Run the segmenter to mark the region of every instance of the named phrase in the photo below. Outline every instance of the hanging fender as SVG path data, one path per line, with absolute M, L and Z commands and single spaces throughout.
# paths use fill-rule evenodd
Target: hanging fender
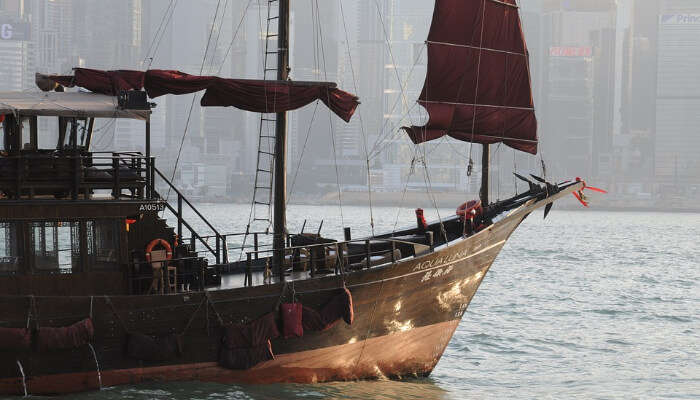
M 166 259 L 171 260 L 173 255 L 171 246 L 166 240 L 159 238 L 153 240 L 147 245 L 145 255 L 147 262 L 151 262 L 151 252 L 155 246 L 159 245 L 163 246 L 166 250 Z
M 480 200 L 471 200 L 471 201 L 464 203 L 458 207 L 455 214 L 463 219 L 472 219 L 484 212 Z

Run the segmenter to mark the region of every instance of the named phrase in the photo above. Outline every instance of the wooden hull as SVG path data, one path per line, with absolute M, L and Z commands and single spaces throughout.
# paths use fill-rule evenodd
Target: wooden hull
M 345 283 L 353 295 L 355 322 L 350 326 L 341 321 L 325 332 L 306 332 L 302 338 L 278 338 L 271 342 L 276 359 L 261 363 L 248 370 L 227 370 L 216 365 L 222 332 L 218 317 L 226 324 L 252 320 L 275 309 L 283 291 L 281 285 L 275 285 L 170 295 L 95 297 L 0 297 L 0 323 L 4 326 L 25 327 L 29 310 L 33 310 L 30 323 L 40 326 L 64 326 L 91 315 L 95 326 L 94 348 L 101 368 L 102 386 L 109 386 L 150 381 L 194 380 L 237 383 L 314 382 L 428 375 L 435 367 L 482 280 L 511 233 L 533 209 L 553 200 L 549 199 L 520 207 L 502 220 L 473 236 L 455 241 L 428 254 L 384 266 L 346 274 Z M 88 347 L 71 350 L 10 352 L 0 352 L 0 394 L 24 394 L 22 379 L 15 360 L 20 360 L 26 375 L 27 391 L 31 394 L 56 394 L 98 389 L 99 384 L 95 360 Z M 184 336 L 183 354 L 171 362 L 149 363 L 131 359 L 125 353 L 126 333 L 165 334 L 172 330 Z M 293 289 L 299 301 L 308 306 L 318 308 L 329 300 L 344 283 L 339 275 L 294 282 Z M 285 291 L 292 290 L 291 282 Z

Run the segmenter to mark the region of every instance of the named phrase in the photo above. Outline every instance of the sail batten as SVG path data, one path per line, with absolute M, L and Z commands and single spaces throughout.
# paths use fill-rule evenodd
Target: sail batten
M 428 63 L 425 83 L 418 101 L 428 112 L 430 121 L 424 126 L 413 126 L 404 128 L 414 143 L 421 143 L 448 135 L 459 140 L 485 144 L 502 142 L 511 147 L 533 154 L 537 152 L 537 125 L 532 97 L 529 68 L 529 57 L 522 30 L 516 0 L 436 0 L 432 23 L 426 43 L 428 50 Z

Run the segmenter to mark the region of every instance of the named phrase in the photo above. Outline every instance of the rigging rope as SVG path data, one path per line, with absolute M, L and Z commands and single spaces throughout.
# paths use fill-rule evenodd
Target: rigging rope
M 160 23 L 145 55 L 143 61 L 142 59 L 141 65 L 145 64 L 146 60 L 150 60 L 147 69 L 149 69 L 153 63 L 159 47 L 166 30 L 172 18 L 175 8 L 177 4 L 177 0 L 171 0 L 167 7 L 164 13 Z M 155 50 L 153 51 L 153 55 L 149 57 L 154 44 L 156 44 Z M 165 20 L 167 15 L 167 21 Z
M 370 166 L 370 160 L 366 133 L 364 129 L 364 123 L 362 117 L 362 109 L 358 108 L 358 114 L 361 131 L 363 138 L 363 144 L 365 155 L 365 159 L 367 176 L 368 196 L 370 212 L 370 224 L 373 237 L 375 233 L 375 228 L 373 212 L 372 197 L 371 175 Z M 339 3 L 342 21 L 345 34 L 345 40 L 348 57 L 350 64 L 351 72 L 355 93 L 359 95 L 359 92 L 357 84 L 352 56 L 349 42 L 349 38 L 342 1 L 343 0 L 339 0 Z
M 216 58 L 216 52 L 223 25 L 224 19 L 226 15 L 226 10 L 228 6 L 229 0 L 226 0 L 224 4 L 223 10 L 221 14 L 218 30 L 212 53 L 210 60 L 210 64 L 209 71 L 213 72 L 214 62 Z M 216 25 L 216 20 L 214 20 L 213 24 Z M 222 61 L 222 63 L 224 62 L 226 61 Z
M 192 97 L 192 101 L 189 110 L 185 125 L 184 131 L 181 139 L 177 156 L 171 177 L 171 182 L 173 181 L 175 176 L 181 155 L 189 125 L 197 94 L 195 93 Z M 201 77 L 205 65 L 207 56 L 210 46 L 216 19 L 220 8 L 221 0 L 218 0 L 212 24 L 207 41 L 202 62 L 200 68 L 199 74 Z M 168 201 L 172 186 L 169 185 L 168 191 L 165 200 Z
M 217 71 L 216 75 L 219 76 L 229 54 L 231 50 L 235 40 L 242 25 L 245 20 L 248 10 L 253 1 L 254 0 L 249 0 L 243 12 L 240 20 L 237 26 L 233 36 L 225 52 L 220 65 Z
M 337 155 L 335 139 L 335 132 L 332 117 L 331 110 L 328 108 L 329 125 L 331 132 L 331 142 L 332 146 L 338 192 L 338 201 L 341 220 L 341 225 L 345 227 L 344 219 L 342 201 L 342 194 L 340 177 L 337 159 Z M 320 43 L 322 65 L 323 64 L 324 79 L 328 80 L 323 34 L 320 22 L 318 28 L 319 37 Z M 315 0 L 316 13 L 317 17 L 319 15 L 318 0 Z

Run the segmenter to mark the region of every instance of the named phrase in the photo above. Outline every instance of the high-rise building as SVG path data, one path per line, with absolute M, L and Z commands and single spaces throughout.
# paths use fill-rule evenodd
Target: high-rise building
M 25 72 L 29 69 L 33 68 L 34 62 L 35 47 L 32 38 L 32 32 L 28 7 L 24 0 L 5 0 L 0 3 L 0 61 L 0 84 L 4 90 L 26 90 L 33 85 L 34 76 Z
M 632 13 L 632 22 L 625 49 L 625 71 L 623 111 L 623 133 L 627 140 L 623 144 L 626 152 L 627 172 L 631 179 L 643 186 L 645 191 L 662 196 L 681 194 L 695 186 L 700 178 L 700 163 L 697 156 L 700 151 L 700 139 L 695 132 L 700 120 L 697 110 L 700 109 L 700 77 L 697 72 L 700 68 L 700 56 L 696 51 L 700 46 L 700 4 L 694 1 L 678 0 L 654 0 L 645 2 L 635 1 Z

